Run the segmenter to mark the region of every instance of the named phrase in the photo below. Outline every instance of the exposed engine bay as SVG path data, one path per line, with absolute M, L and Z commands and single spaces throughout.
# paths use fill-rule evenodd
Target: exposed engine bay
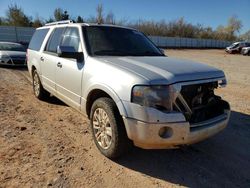
M 189 120 L 190 124 L 192 124 L 202 122 L 207 120 L 218 116 L 224 114 L 225 110 L 229 108 L 229 104 L 218 96 L 214 94 L 214 90 L 218 87 L 218 83 L 216 82 L 209 82 L 211 83 L 206 83 L 190 85 L 186 85 L 182 86 L 182 89 L 175 102 L 174 105 L 175 110 L 181 111 L 185 116 L 188 122 Z

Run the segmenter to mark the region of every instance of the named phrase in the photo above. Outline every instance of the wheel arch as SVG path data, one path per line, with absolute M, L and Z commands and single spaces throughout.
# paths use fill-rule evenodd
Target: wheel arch
M 86 98 L 85 105 L 83 105 L 84 110 L 89 118 L 90 114 L 91 108 L 95 100 L 96 100 L 99 98 L 104 97 L 111 98 L 115 103 L 120 113 L 120 115 L 125 116 L 127 114 L 125 109 L 121 100 L 115 92 L 110 88 L 104 86 L 100 86 L 95 85 L 97 86 L 93 87 L 90 88 Z
M 33 64 L 31 67 L 31 73 L 33 77 L 33 74 L 34 70 L 37 70 L 35 66 Z

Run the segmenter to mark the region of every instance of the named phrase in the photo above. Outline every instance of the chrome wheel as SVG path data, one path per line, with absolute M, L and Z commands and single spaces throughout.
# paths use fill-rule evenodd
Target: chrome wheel
M 40 92 L 40 83 L 39 78 L 37 73 L 35 73 L 33 78 L 33 82 L 34 92 L 36 96 L 39 96 Z
M 108 149 L 110 146 L 112 142 L 112 129 L 111 127 L 109 118 L 107 114 L 104 109 L 100 108 L 98 108 L 94 111 L 93 118 L 93 124 L 94 135 L 99 145 L 100 146 L 104 149 Z

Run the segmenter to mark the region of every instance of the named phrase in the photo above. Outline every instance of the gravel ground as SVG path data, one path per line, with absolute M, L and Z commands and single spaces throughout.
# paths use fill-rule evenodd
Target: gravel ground
M 224 70 L 228 79 L 228 87 L 217 92 L 231 103 L 232 113 L 229 125 L 223 132 L 203 142 L 184 148 L 172 150 L 144 150 L 135 148 L 127 155 L 116 161 L 112 161 L 102 156 L 94 146 L 89 127 L 89 121 L 77 112 L 55 98 L 51 98 L 45 102 L 39 101 L 34 97 L 28 75 L 27 70 L 23 69 L 0 67 L 0 187 L 144 187 L 177 187 L 181 186 L 188 187 L 250 187 L 250 74 L 250 57 L 226 54 L 221 50 L 166 50 L 168 56 L 194 60 L 208 64 Z

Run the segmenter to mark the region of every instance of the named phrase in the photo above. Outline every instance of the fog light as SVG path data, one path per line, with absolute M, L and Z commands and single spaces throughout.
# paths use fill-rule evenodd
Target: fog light
M 172 128 L 168 127 L 164 127 L 160 128 L 159 132 L 159 136 L 163 138 L 169 138 L 173 135 L 173 131 Z

